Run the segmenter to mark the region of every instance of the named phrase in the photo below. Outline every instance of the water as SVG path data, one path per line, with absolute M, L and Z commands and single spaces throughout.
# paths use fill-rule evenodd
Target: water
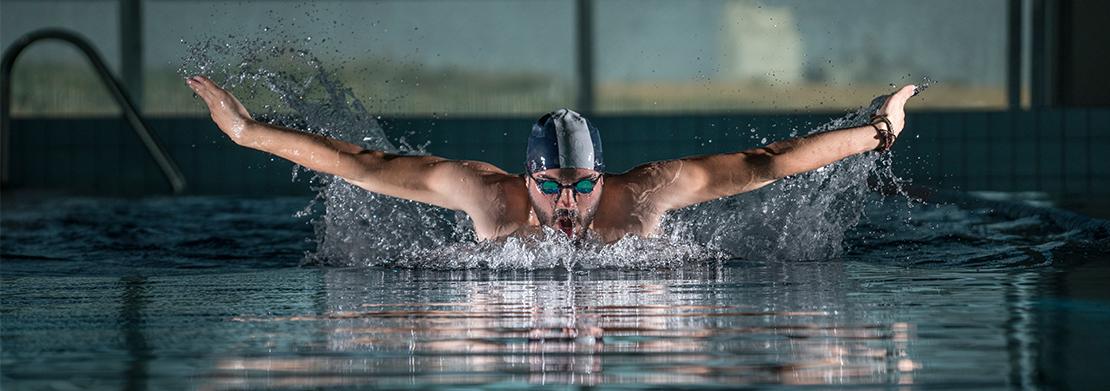
M 466 215 L 370 193 L 328 175 L 311 174 L 310 182 L 319 194 L 301 215 L 313 217 L 317 247 L 307 258 L 311 263 L 342 266 L 391 264 L 409 267 L 440 268 L 490 267 L 524 269 L 561 267 L 670 267 L 688 262 L 702 262 L 733 258 L 792 259 L 828 259 L 842 254 L 845 232 L 859 221 L 863 209 L 876 200 L 866 196 L 874 183 L 901 192 L 900 180 L 890 173 L 890 156 L 866 154 L 775 184 L 753 194 L 711 202 L 668 216 L 658 237 L 649 239 L 629 237 L 610 247 L 597 244 L 578 245 L 551 235 L 541 240 L 510 239 L 504 242 L 476 244 Z M 363 145 L 370 149 L 402 154 L 422 154 L 426 152 L 401 140 L 391 141 L 361 97 L 354 96 L 325 64 L 299 45 L 301 40 L 285 39 L 210 40 L 193 45 L 181 69 L 182 76 L 203 72 L 237 94 L 260 119 Z M 814 132 L 862 124 L 884 100 L 880 97 L 869 106 L 806 132 Z M 906 216 L 914 201 L 907 198 L 906 206 L 896 206 Z
M 1110 303 L 1107 223 L 1055 210 L 961 196 L 962 204 L 921 204 L 910 210 L 913 227 L 884 213 L 906 203 L 899 198 L 876 199 L 845 238 L 844 253 L 831 259 L 733 259 L 677 263 L 642 269 L 575 266 L 533 270 L 299 266 L 314 249 L 313 226 L 296 215 L 307 199 L 193 197 L 125 199 L 8 195 L 4 197 L 0 242 L 0 313 L 3 389 L 66 389 L 75 388 L 179 389 L 305 388 L 366 385 L 411 388 L 494 384 L 509 388 L 573 385 L 673 386 L 696 387 L 793 384 L 870 385 L 908 384 L 960 388 L 1097 388 L 1110 382 L 1105 370 Z
M 4 194 L 0 223 L 0 364 L 3 389 L 125 388 L 129 389 L 358 388 L 428 388 L 477 385 L 520 388 L 604 385 L 625 388 L 703 388 L 802 384 L 966 388 L 1102 388 L 1110 383 L 1104 353 L 1108 348 L 1110 223 L 1054 209 L 956 194 L 912 195 L 888 168 L 898 160 L 870 153 L 754 192 L 678 211 L 667 217 L 660 238 L 622 240 L 615 245 L 575 244 L 555 236 L 546 240 L 475 243 L 465 215 L 371 194 L 332 178 L 312 174 L 307 185 L 320 190 L 316 199 L 192 197 L 126 199 Z M 282 43 L 247 41 L 236 45 L 201 44 L 182 71 L 202 70 L 235 89 L 259 117 L 396 153 L 421 153 L 421 149 L 386 137 L 371 112 L 307 52 Z M 810 131 L 858 123 L 866 109 Z M 253 53 L 235 61 L 211 58 L 221 53 Z

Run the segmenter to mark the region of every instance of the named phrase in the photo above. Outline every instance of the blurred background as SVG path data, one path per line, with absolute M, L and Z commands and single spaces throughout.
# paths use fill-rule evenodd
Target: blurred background
M 78 33 L 91 43 L 187 185 L 182 192 L 194 194 L 310 194 L 307 183 L 290 181 L 290 164 L 230 144 L 216 128 L 182 80 L 182 63 L 197 42 L 230 42 L 252 37 L 291 37 L 307 48 L 381 120 L 387 134 L 446 157 L 488 160 L 510 171 L 520 171 L 527 130 L 538 115 L 562 106 L 591 114 L 603 132 L 610 170 L 622 171 L 649 160 L 745 149 L 775 138 L 799 134 L 857 109 L 896 85 L 930 83 L 929 89 L 912 103 L 907 133 L 896 147 L 894 169 L 915 184 L 944 190 L 1029 192 L 1086 205 L 1110 195 L 1110 166 L 1100 157 L 1110 154 L 1110 57 L 1102 49 L 1110 46 L 1104 30 L 1110 3 L 1096 0 L 853 0 L 831 1 L 777 0 L 412 0 L 367 1 L 1 0 L 0 43 L 10 57 L 24 35 L 43 28 L 63 28 Z M 4 189 L 46 189 L 95 194 L 164 194 L 172 191 L 158 161 L 136 134 L 116 100 L 81 52 L 58 40 L 42 40 L 27 45 L 4 78 L 11 95 L 4 108 L 11 116 L 4 137 Z

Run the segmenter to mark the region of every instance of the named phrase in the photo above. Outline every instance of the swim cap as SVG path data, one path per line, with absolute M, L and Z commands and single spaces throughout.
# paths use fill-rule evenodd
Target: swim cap
M 527 154 L 525 165 L 529 174 L 553 168 L 584 168 L 600 171 L 604 168 L 599 130 L 578 113 L 568 109 L 560 109 L 544 115 L 534 124 L 528 141 Z

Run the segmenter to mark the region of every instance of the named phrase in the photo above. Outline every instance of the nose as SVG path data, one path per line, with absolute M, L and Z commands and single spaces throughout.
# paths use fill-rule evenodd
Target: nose
M 558 208 L 566 208 L 571 209 L 576 208 L 576 204 L 577 204 L 573 190 L 568 188 L 563 188 L 561 190 L 556 204 Z

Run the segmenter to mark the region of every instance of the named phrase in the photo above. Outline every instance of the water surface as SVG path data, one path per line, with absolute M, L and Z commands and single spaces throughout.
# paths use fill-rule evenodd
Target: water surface
M 1110 383 L 1104 354 L 1110 347 L 1110 294 L 1105 239 L 1096 219 L 1070 223 L 1060 212 L 947 205 L 921 206 L 911 214 L 919 229 L 905 229 L 872 211 L 848 234 L 844 255 L 830 259 L 735 259 L 687 263 L 643 270 L 581 267 L 519 270 L 298 266 L 314 245 L 311 225 L 292 215 L 306 200 L 192 197 L 127 200 L 88 198 L 8 198 L 4 204 L 0 301 L 3 389 L 206 389 L 356 387 L 419 388 L 468 385 L 496 385 L 511 388 L 583 386 L 657 387 L 661 388 L 804 384 L 861 386 L 910 384 L 930 388 L 1100 388 Z

